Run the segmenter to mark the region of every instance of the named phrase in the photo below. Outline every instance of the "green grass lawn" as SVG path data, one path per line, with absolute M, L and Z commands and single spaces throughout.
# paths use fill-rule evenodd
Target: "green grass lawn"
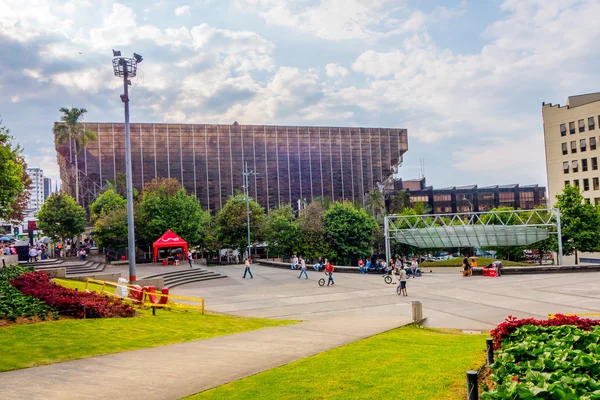
M 353 343 L 249 377 L 191 396 L 187 400 L 220 399 L 399 399 L 407 400 L 420 399 L 426 400 L 465 399 L 466 395 L 465 371 L 475 369 L 485 362 L 485 335 L 466 335 L 459 333 L 408 326 Z
M 56 321 L 49 321 L 33 324 L 23 324 L 0 327 L 0 349 L 4 349 L 0 358 L 0 371 L 5 371 L 94 356 L 188 341 L 208 338 L 268 327 L 290 324 L 295 321 L 288 321 L 239 317 L 201 313 L 196 311 L 175 311 L 157 310 L 155 317 L 150 310 L 140 310 L 138 316 L 132 318 L 80 319 L 67 319 Z M 85 282 L 57 280 L 58 284 L 83 289 Z
M 462 267 L 463 258 L 457 257 L 451 259 L 440 261 L 427 262 L 423 262 L 420 266 L 421 269 L 425 269 L 431 267 Z M 535 264 L 511 261 L 501 260 L 504 266 L 531 266 Z M 488 265 L 492 262 L 497 260 L 494 259 L 481 257 L 476 259 L 479 268 Z

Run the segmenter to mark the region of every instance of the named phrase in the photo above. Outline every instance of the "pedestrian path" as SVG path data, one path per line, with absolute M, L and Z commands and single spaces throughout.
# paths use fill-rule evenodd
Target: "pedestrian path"
M 395 316 L 346 315 L 314 319 L 293 325 L 270 328 L 202 340 L 102 356 L 21 370 L 0 373 L 0 399 L 24 400 L 41 399 L 96 399 L 100 398 L 137 400 L 158 399 L 178 399 L 251 375 L 349 343 L 411 323 L 409 317 Z

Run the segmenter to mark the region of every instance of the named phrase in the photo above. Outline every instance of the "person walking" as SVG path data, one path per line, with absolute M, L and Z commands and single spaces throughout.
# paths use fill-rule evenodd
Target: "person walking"
M 331 283 L 332 287 L 334 285 L 333 274 L 334 270 L 334 266 L 330 263 L 329 263 L 327 259 L 325 261 L 326 267 L 326 271 L 328 275 L 328 281 L 327 285 L 328 287 Z
M 193 256 L 191 250 L 188 249 L 187 258 L 191 269 L 193 266 L 192 264 L 193 260 Z
M 400 288 L 400 292 L 403 296 L 407 296 L 406 282 L 407 280 L 407 273 L 405 269 L 401 268 L 398 274 L 399 276 Z
M 244 262 L 245 266 L 244 274 L 243 276 L 244 280 L 246 278 L 246 274 L 249 273 L 250 277 L 250 279 L 253 279 L 253 277 L 252 273 L 250 269 L 250 261 L 247 257 Z
M 359 270 L 359 274 L 361 274 L 365 273 L 364 264 L 363 260 L 361 259 L 359 259 L 358 262 Z
M 300 257 L 300 269 L 301 269 L 298 279 L 300 279 L 303 274 L 305 275 L 305 279 L 308 279 L 308 277 L 306 269 L 306 264 L 304 259 L 302 258 L 304 257 Z

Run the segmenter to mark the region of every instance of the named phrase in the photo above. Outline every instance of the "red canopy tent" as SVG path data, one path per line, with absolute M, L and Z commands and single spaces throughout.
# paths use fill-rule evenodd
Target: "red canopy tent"
M 187 257 L 188 247 L 187 242 L 182 239 L 176 234 L 170 230 L 169 230 L 158 239 L 153 244 L 154 263 L 156 263 L 158 254 L 158 248 L 175 247 L 182 247 L 184 253 L 183 258 Z

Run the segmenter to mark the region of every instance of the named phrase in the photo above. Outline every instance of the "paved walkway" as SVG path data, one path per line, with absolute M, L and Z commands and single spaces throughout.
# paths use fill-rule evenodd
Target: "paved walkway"
M 293 325 L 265 329 L 203 340 L 115 354 L 8 372 L 0 373 L 0 399 L 22 400 L 45 399 L 61 400 L 66 399 L 96 399 L 101 398 L 118 400 L 177 399 L 238 379 L 398 327 L 410 323 L 407 317 L 397 317 L 393 318 L 361 315 L 317 319 Z

